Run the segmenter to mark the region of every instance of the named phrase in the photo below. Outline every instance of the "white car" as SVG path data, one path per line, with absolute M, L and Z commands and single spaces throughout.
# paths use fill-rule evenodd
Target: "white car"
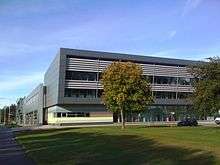
M 216 117 L 215 119 L 215 123 L 219 125 L 220 123 L 220 117 Z

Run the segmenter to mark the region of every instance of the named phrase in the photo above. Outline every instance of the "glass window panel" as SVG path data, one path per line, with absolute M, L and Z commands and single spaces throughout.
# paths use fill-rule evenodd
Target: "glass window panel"
M 178 83 L 181 85 L 191 85 L 191 79 L 190 78 L 180 77 L 179 78 Z
M 155 81 L 154 79 L 155 84 L 167 84 L 172 85 L 173 84 L 177 84 L 177 78 L 176 77 L 172 77 L 160 76 L 155 76 Z
M 65 97 L 69 97 L 80 98 L 95 98 L 96 96 L 96 90 L 94 89 L 76 89 L 66 88 L 65 91 Z
M 93 81 L 97 81 L 97 73 L 95 72 L 89 72 L 73 71 L 66 71 L 66 79 L 69 80 L 80 80 Z
M 57 113 L 57 117 L 61 117 L 61 113 Z
M 68 112 L 67 115 L 67 117 L 88 117 L 91 115 L 89 113 L 83 112 Z
M 185 99 L 189 98 L 192 94 L 193 93 L 183 92 L 179 92 L 178 95 L 178 99 Z

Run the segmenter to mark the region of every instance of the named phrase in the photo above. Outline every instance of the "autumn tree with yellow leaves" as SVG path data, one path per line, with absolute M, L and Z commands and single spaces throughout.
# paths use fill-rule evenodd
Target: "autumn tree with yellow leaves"
M 112 112 L 120 114 L 121 116 L 122 129 L 126 128 L 125 127 L 125 115 L 128 111 L 141 112 L 147 109 L 147 106 L 153 102 L 153 99 L 150 84 L 147 79 L 143 75 L 143 71 L 141 65 L 130 62 L 114 62 L 106 68 L 103 73 L 101 79 L 101 84 L 102 82 L 104 93 L 103 91 L 102 99 L 108 110 Z

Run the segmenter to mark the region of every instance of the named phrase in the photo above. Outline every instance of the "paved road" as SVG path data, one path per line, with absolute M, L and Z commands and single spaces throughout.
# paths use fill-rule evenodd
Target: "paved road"
M 21 146 L 17 144 L 14 138 L 14 135 L 10 128 L 1 128 L 0 126 L 0 165 L 32 165 L 34 164 L 32 160 L 28 159 L 25 155 L 24 151 Z

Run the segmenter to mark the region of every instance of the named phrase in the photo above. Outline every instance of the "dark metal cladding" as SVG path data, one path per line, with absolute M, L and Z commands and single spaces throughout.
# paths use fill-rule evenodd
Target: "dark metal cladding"
M 156 64 L 174 66 L 182 66 L 195 65 L 202 62 L 198 61 L 188 60 L 168 58 L 154 57 L 139 55 L 134 55 L 118 53 L 114 53 L 98 51 L 83 50 L 75 49 L 64 48 L 60 48 L 60 54 L 62 55 L 66 55 L 83 58 L 97 59 L 110 60 L 117 60 L 132 61 L 140 63 Z

